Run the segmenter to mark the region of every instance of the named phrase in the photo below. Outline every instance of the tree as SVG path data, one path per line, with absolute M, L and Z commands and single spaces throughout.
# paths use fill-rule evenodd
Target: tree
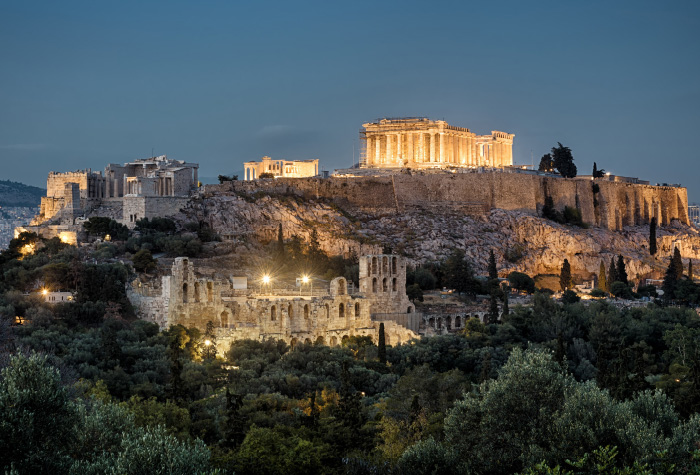
M 528 293 L 534 293 L 535 289 L 535 283 L 533 279 L 528 275 L 520 272 L 515 271 L 508 274 L 508 278 L 511 287 L 516 289 L 520 291 L 524 291 Z
M 669 263 L 669 265 L 666 271 L 662 288 L 664 292 L 664 298 L 667 299 L 673 298 L 673 294 L 676 288 L 677 282 L 682 278 L 683 272 L 683 267 L 682 258 L 679 249 L 675 246 L 673 255 Z
M 156 268 L 157 261 L 153 257 L 151 253 L 148 249 L 141 249 L 133 256 L 132 261 L 134 269 L 138 272 L 148 272 Z
M 572 153 L 570 148 L 564 146 L 560 143 L 558 143 L 558 147 L 552 147 L 551 154 L 554 166 L 563 177 L 568 178 L 574 178 L 577 174 L 577 168 L 573 161 L 574 161 Z
M 605 292 L 609 291 L 608 290 L 608 286 L 607 282 L 604 262 L 601 260 L 600 264 L 598 280 L 598 284 L 597 288 Z
M 459 292 L 465 292 L 472 295 L 475 295 L 480 286 L 473 276 L 473 272 L 470 263 L 466 258 L 463 250 L 455 249 L 445 262 L 443 266 L 444 272 L 443 283 Z
M 46 356 L 33 353 L 29 356 L 17 355 L 10 356 L 9 363 L 0 373 L 0 466 L 8 470 L 11 465 L 20 473 L 67 473 L 70 462 L 69 445 L 75 436 L 74 429 L 75 410 L 69 399 L 67 391 L 61 384 L 61 378 L 58 370 L 48 364 Z
M 490 297 L 490 309 L 488 315 L 488 322 L 491 324 L 497 324 L 499 320 L 499 316 L 498 299 L 495 291 L 492 291 Z
M 650 255 L 655 255 L 657 251 L 657 241 L 656 237 L 657 225 L 656 219 L 657 218 L 653 217 L 650 222 L 649 239 L 649 247 Z
M 502 289 L 503 291 L 503 300 L 502 313 L 503 317 L 507 317 L 509 314 L 509 306 L 508 302 L 509 288 L 504 284 Z
M 596 162 L 594 162 L 593 169 L 593 175 L 592 173 L 593 178 L 600 178 L 604 177 L 605 173 L 605 170 L 603 169 L 598 170 Z
M 562 297 L 562 302 L 565 304 L 571 304 L 576 303 L 580 301 L 580 297 L 572 290 L 568 289 L 563 292 Z
M 624 259 L 622 255 L 618 255 L 616 271 L 616 275 L 617 281 L 624 283 L 626 286 L 628 283 L 628 277 L 625 264 Z
M 548 172 L 553 172 L 555 167 L 554 164 L 551 154 L 546 154 L 541 157 L 541 158 L 538 169 L 539 171 Z
M 412 284 L 406 287 L 406 292 L 407 296 L 413 303 L 417 300 L 422 302 L 424 300 L 422 288 L 417 284 Z
M 378 338 L 378 358 L 381 363 L 386 364 L 386 345 L 385 332 L 384 323 L 380 322 Z
M 617 281 L 618 281 L 617 272 L 617 268 L 615 264 L 615 260 L 613 256 L 611 259 L 610 265 L 608 269 L 607 281 L 608 287 L 608 292 L 611 293 L 612 288 L 612 284 Z
M 223 184 L 225 182 L 238 180 L 238 175 L 230 175 L 232 176 L 224 175 L 218 175 L 218 180 L 220 184 Z
M 264 179 L 273 178 L 275 177 L 273 173 L 267 172 L 262 172 L 258 177 L 258 179 Z
M 216 334 L 214 330 L 214 326 L 213 321 L 209 320 L 206 325 L 205 332 L 203 336 L 203 340 L 204 346 L 202 355 L 204 359 L 208 360 L 212 360 L 216 358 L 217 353 Z
M 494 253 L 492 248 L 489 253 L 488 268 L 488 273 L 489 281 L 492 282 L 498 279 L 498 275 L 496 262 Z
M 573 288 L 573 281 L 570 264 L 569 265 L 568 259 L 564 259 L 561 270 L 560 275 L 560 280 L 559 278 L 560 286 L 562 292 L 567 290 Z

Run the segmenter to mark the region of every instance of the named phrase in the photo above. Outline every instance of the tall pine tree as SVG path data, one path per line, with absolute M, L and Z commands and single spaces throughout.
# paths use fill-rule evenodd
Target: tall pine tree
M 616 274 L 617 280 L 627 285 L 628 283 L 628 277 L 625 264 L 624 259 L 622 255 L 618 255 Z
M 386 348 L 385 329 L 384 324 L 385 323 L 381 322 L 379 327 L 378 342 L 378 358 L 381 363 L 385 364 L 387 360 L 386 359 Z
M 573 281 L 572 277 L 570 263 L 569 265 L 568 259 L 564 259 L 560 274 L 560 283 L 561 291 L 563 292 L 573 287 Z
M 601 259 L 598 278 L 598 289 L 602 290 L 602 291 L 606 292 L 608 291 L 608 287 L 605 268 L 604 262 Z
M 649 239 L 649 247 L 650 255 L 655 255 L 657 251 L 657 244 L 656 233 L 657 223 L 655 217 L 653 217 L 650 222 Z
M 676 247 L 672 258 L 666 271 L 662 288 L 664 292 L 664 298 L 669 299 L 673 298 L 677 282 L 682 278 L 683 272 L 683 267 L 682 258 L 679 249 Z
M 615 264 L 615 259 L 616 258 L 612 257 L 610 263 L 608 271 L 607 281 L 608 283 L 608 291 L 609 293 L 611 289 L 614 282 L 618 281 L 616 265 Z

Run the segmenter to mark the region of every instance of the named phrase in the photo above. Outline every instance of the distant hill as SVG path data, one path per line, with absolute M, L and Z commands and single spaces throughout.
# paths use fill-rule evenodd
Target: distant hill
M 42 197 L 46 195 L 46 190 L 41 188 L 5 180 L 0 180 L 0 206 L 13 207 L 34 207 L 39 206 Z

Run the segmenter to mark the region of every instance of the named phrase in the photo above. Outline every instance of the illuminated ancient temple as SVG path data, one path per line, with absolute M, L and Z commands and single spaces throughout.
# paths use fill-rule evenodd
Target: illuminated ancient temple
M 512 147 L 514 134 L 497 131 L 492 131 L 490 135 L 478 135 L 466 128 L 452 126 L 441 120 L 433 121 L 427 118 L 387 118 L 364 124 L 360 133 L 362 148 L 360 166 L 366 168 L 391 168 L 398 167 L 421 168 L 474 167 L 504 167 L 513 165 Z

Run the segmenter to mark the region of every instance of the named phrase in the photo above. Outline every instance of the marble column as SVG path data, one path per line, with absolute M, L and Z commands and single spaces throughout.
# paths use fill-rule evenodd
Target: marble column
M 406 159 L 407 159 L 409 163 L 413 162 L 415 157 L 414 148 L 414 137 L 412 132 L 407 132 L 408 138 L 408 142 L 407 147 L 408 151 Z
M 393 135 L 389 134 L 386 134 L 386 138 L 385 159 L 385 163 L 389 164 L 390 165 L 395 163 L 395 158 L 392 154 L 392 152 L 393 146 L 392 148 Z
M 381 138 L 380 136 L 376 136 L 373 141 L 375 145 L 375 159 L 374 163 L 378 165 L 382 162 L 380 160 L 381 154 Z
M 435 153 L 436 149 L 435 139 L 435 135 L 434 133 L 430 133 L 430 137 L 429 142 L 430 140 L 429 148 L 430 146 L 429 156 L 429 160 L 431 163 L 436 161 Z
M 438 134 L 439 140 L 439 153 L 438 162 L 440 163 L 444 163 L 445 161 L 445 145 L 444 136 L 443 132 Z

